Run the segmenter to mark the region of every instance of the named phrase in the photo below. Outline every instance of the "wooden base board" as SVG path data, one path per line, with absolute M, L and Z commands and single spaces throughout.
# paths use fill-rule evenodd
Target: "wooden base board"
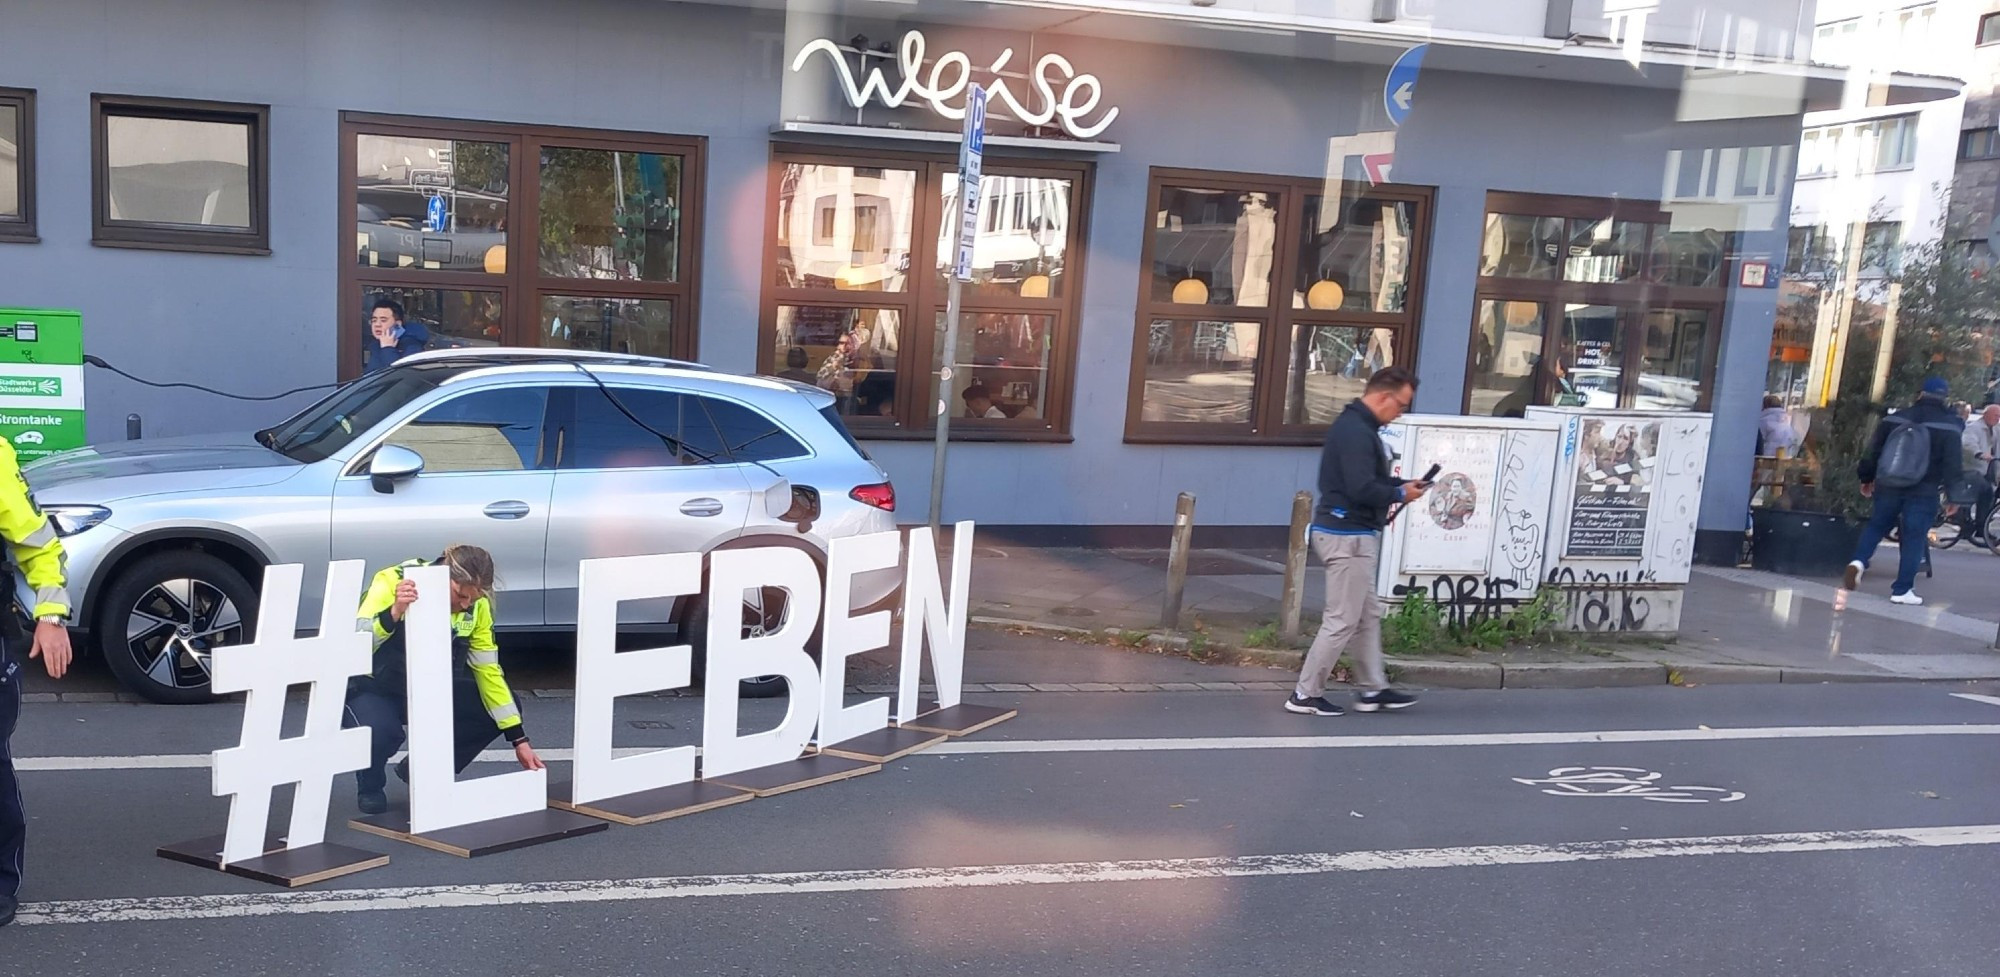
M 423 834 L 410 832 L 408 812 L 395 812 L 350 820 L 350 826 L 358 830 L 466 858 L 476 857 L 519 849 L 608 830 L 609 822 L 569 811 L 546 809 L 494 819 Z
M 877 763 L 886 763 L 928 748 L 946 740 L 948 736 L 943 733 L 908 728 L 886 727 L 820 749 L 824 754 Z
M 807 755 L 792 761 L 721 776 L 705 776 L 704 781 L 753 792 L 758 797 L 767 797 L 791 791 L 833 782 L 879 771 L 882 766 L 878 763 L 821 753 Z
M 155 851 L 158 857 L 288 888 L 310 885 L 389 864 L 390 856 L 341 845 L 325 843 L 287 850 L 280 836 L 274 833 L 266 837 L 265 855 L 226 865 L 221 864 L 221 851 L 225 837 L 218 835 L 162 846 Z
M 685 783 L 584 803 L 570 801 L 573 786 L 572 782 L 562 782 L 552 786 L 549 804 L 555 808 L 626 825 L 641 825 L 711 810 L 753 800 L 758 796 L 752 791 L 711 782 L 693 781 Z
M 945 709 L 941 709 L 922 714 L 900 728 L 907 729 L 943 733 L 953 736 L 962 736 L 971 734 L 1016 717 L 1019 710 L 984 706 L 962 704 Z
M 265 883 L 289 888 L 309 885 L 384 866 L 390 863 L 390 856 L 342 845 L 324 843 L 274 852 L 261 857 L 230 864 L 224 869 L 226 873 Z

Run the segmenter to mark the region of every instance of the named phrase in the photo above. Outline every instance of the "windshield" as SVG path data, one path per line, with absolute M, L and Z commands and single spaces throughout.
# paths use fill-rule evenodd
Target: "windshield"
M 457 371 L 422 368 L 403 368 L 373 374 L 336 390 L 326 398 L 287 421 L 258 435 L 259 442 L 294 460 L 309 463 L 326 459 L 369 431 L 387 417 L 436 386 Z

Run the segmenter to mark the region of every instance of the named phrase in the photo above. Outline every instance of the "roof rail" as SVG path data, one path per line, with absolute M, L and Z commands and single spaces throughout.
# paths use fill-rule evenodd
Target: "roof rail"
M 594 364 L 644 366 L 707 371 L 713 369 L 704 364 L 675 359 L 587 350 L 510 347 L 459 347 L 423 351 L 398 358 L 396 365 L 461 361 L 532 364 L 536 363 L 557 364 L 582 362 Z

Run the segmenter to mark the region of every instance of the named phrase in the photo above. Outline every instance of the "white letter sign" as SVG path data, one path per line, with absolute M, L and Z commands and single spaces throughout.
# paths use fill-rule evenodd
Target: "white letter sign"
M 676 554 L 584 560 L 580 563 L 576 682 L 575 761 L 572 801 L 581 804 L 693 781 L 697 748 L 686 746 L 613 759 L 614 702 L 617 697 L 684 687 L 691 678 L 691 649 L 687 644 L 617 653 L 615 643 L 619 602 L 695 594 L 700 591 L 701 553 Z
M 820 592 L 817 567 L 806 553 L 785 546 L 714 551 L 710 563 L 702 773 L 705 779 L 795 760 L 802 754 L 814 731 L 820 699 L 819 672 L 804 648 L 819 618 Z M 785 720 L 773 729 L 744 736 L 738 733 L 740 680 L 767 675 L 782 676 L 790 687 Z M 742 608 L 745 592 L 767 588 L 785 589 L 788 613 L 778 630 L 754 637 L 743 638 Z
M 954 525 L 949 606 L 945 602 L 933 537 L 928 527 L 914 529 L 909 535 L 904 592 L 904 612 L 896 722 L 906 725 L 916 718 L 923 646 L 928 636 L 940 709 L 960 705 L 969 595 L 970 566 L 973 538 L 973 523 L 965 520 Z
M 219 694 L 247 692 L 240 745 L 212 754 L 212 793 L 232 796 L 221 862 L 226 864 L 264 856 L 272 789 L 280 783 L 297 783 L 286 847 L 295 849 L 323 843 L 333 777 L 368 765 L 370 737 L 367 728 L 340 729 L 347 678 L 368 672 L 372 652 L 370 634 L 354 630 L 350 609 L 360 604 L 362 563 L 347 560 L 328 566 L 320 625 L 315 638 L 296 638 L 303 567 L 297 564 L 276 565 L 266 570 L 254 643 L 215 648 L 212 657 L 212 690 Z M 301 736 L 281 738 L 285 697 L 290 685 L 309 683 L 307 713 Z
M 900 107 L 913 95 L 926 101 L 934 113 L 954 121 L 964 119 L 967 110 L 962 100 L 954 101 L 972 84 L 972 60 L 965 52 L 953 51 L 933 60 L 927 81 L 920 77 L 925 61 L 926 40 L 920 31 L 911 30 L 902 37 L 896 60 L 901 83 L 892 87 L 880 67 L 867 68 L 864 80 L 857 84 L 848 61 L 848 53 L 830 39 L 817 39 L 803 45 L 790 64 L 791 72 L 801 71 L 814 53 L 824 54 L 833 66 L 847 104 L 859 110 L 875 96 L 890 109 Z M 1036 128 L 1057 120 L 1064 131 L 1077 139 L 1089 139 L 1103 132 L 1119 115 L 1118 107 L 1107 108 L 1094 122 L 1086 122 L 1103 97 L 1102 85 L 1093 74 L 1078 74 L 1070 62 L 1056 53 L 1045 53 L 1035 63 L 1029 75 L 1039 108 L 1031 111 L 1015 96 L 1003 74 L 1008 69 L 1015 50 L 1007 47 L 985 69 L 995 77 L 985 85 L 989 99 L 1004 105 L 1013 118 Z M 1059 93 L 1051 77 L 1052 71 L 1062 85 Z
M 830 543 L 821 660 L 822 691 L 819 741 L 822 746 L 836 744 L 888 726 L 888 699 L 876 698 L 845 707 L 844 702 L 848 657 L 888 646 L 891 614 L 883 610 L 857 617 L 851 616 L 853 578 L 856 574 L 895 569 L 898 561 L 899 534 L 893 531 L 833 539 Z
M 456 780 L 454 759 L 453 652 L 449 605 L 449 570 L 440 564 L 409 569 L 404 578 L 415 583 L 420 598 L 407 609 L 404 624 L 408 680 L 408 719 L 411 811 L 410 830 L 416 834 L 546 809 L 547 801 L 547 770 L 523 770 L 461 782 Z

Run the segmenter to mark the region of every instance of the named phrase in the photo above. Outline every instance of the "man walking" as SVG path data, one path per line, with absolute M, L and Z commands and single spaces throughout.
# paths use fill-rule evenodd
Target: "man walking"
M 1378 435 L 1381 428 L 1409 411 L 1417 384 L 1414 374 L 1399 366 L 1377 371 L 1367 383 L 1362 397 L 1348 404 L 1328 429 L 1319 467 L 1319 498 L 1309 536 L 1312 551 L 1326 570 L 1326 604 L 1321 627 L 1306 656 L 1295 692 L 1284 705 L 1287 712 L 1335 717 L 1344 711 L 1325 697 L 1327 682 L 1342 653 L 1351 651 L 1359 687 L 1354 708 L 1365 712 L 1406 707 L 1416 701 L 1414 696 L 1389 688 L 1382 660 L 1380 637 L 1381 606 L 1374 590 L 1381 535 L 1392 504 L 1413 502 L 1429 487 L 1421 482 L 1395 480 L 1391 475 L 1388 451 Z
M 1890 591 L 1892 603 L 1921 606 L 1923 599 L 1913 592 L 1914 580 L 1928 545 L 1928 535 L 1937 516 L 1944 486 L 1959 479 L 1962 473 L 1961 444 L 1964 426 L 1947 405 L 1948 384 L 1940 377 L 1925 379 L 1916 403 L 1884 418 L 1875 428 L 1868 449 L 1856 468 L 1862 494 L 1873 499 L 1873 510 L 1854 557 L 1845 570 L 1844 589 L 1855 590 L 1875 551 L 1891 528 L 1900 526 L 1899 571 Z
M 1976 515 L 1972 530 L 1973 539 L 1985 546 L 1987 523 L 1995 504 L 1995 460 L 2000 457 L 2000 404 L 1988 404 L 1979 416 L 1967 424 L 1961 443 L 1973 473 L 1977 476 L 1976 487 L 1978 491 Z
M 17 570 L 0 562 L 0 614 L 6 617 L 0 624 L 0 927 L 14 921 L 24 867 L 26 816 L 11 753 L 11 738 L 19 717 L 25 667 L 18 657 L 25 643 L 28 658 L 40 658 L 50 678 L 62 678 L 71 659 L 70 640 L 64 622 L 70 611 L 65 588 L 63 549 L 54 522 L 42 514 L 35 505 L 10 443 L 0 438 L 0 533 L 10 545 Z M 31 639 L 21 634 L 14 604 L 12 572 L 22 573 L 35 594 L 35 626 Z

